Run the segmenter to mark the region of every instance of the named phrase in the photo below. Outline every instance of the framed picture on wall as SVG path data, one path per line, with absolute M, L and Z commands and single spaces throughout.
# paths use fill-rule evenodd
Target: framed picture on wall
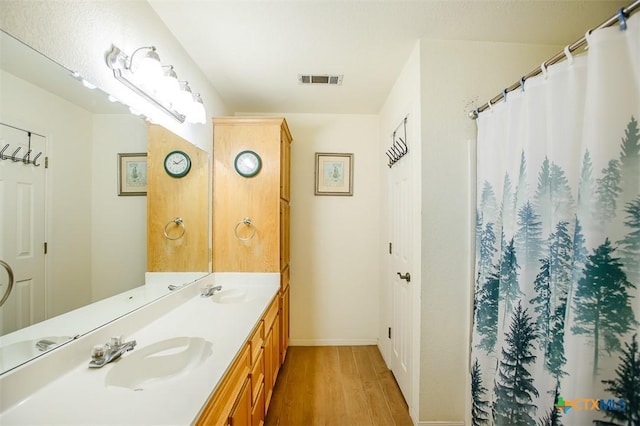
M 147 153 L 118 153 L 118 196 L 145 196 L 147 193 Z
M 353 196 L 353 159 L 354 155 L 351 153 L 315 153 L 315 195 L 326 195 L 349 196 Z

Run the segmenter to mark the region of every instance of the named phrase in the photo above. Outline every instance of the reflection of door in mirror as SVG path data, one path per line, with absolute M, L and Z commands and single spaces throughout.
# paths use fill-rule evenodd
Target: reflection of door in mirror
M 14 275 L 14 284 L 11 292 L 0 310 L 0 334 L 5 334 L 43 320 L 46 316 L 45 299 L 45 255 L 44 251 L 45 233 L 45 168 L 42 160 L 31 163 L 37 154 L 45 152 L 46 139 L 39 135 L 0 123 L 0 149 L 5 148 L 4 154 L 0 159 L 0 199 L 2 203 L 2 210 L 0 214 L 0 258 L 10 265 Z M 0 298 L 7 292 L 7 276 L 1 276 L 0 281 Z

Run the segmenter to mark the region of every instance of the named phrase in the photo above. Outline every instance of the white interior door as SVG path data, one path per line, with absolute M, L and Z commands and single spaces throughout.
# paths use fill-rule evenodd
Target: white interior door
M 413 219 L 415 206 L 412 189 L 411 172 L 411 162 L 408 156 L 394 164 L 390 171 L 390 180 L 389 184 L 390 198 L 391 255 L 390 268 L 391 275 L 388 279 L 391 286 L 391 369 L 407 403 L 411 403 L 412 348 L 413 342 L 412 327 L 412 293 L 410 276 L 415 273 L 413 262 L 413 239 L 416 229 Z
M 13 288 L 9 297 L 0 309 L 0 333 L 5 334 L 45 319 L 45 257 L 44 253 L 45 231 L 45 171 L 44 162 L 46 143 L 45 138 L 13 128 L 0 123 L 0 151 L 9 143 L 3 154 L 5 159 L 0 159 L 0 198 L 2 205 L 0 212 L 0 259 L 9 264 L 13 271 L 14 277 Z M 7 289 L 8 275 L 0 269 L 0 299 Z M 24 160 L 28 150 L 32 150 L 28 158 L 33 161 L 38 153 L 43 153 L 36 161 L 40 166 L 25 164 Z M 12 156 L 15 151 L 15 158 L 5 158 Z

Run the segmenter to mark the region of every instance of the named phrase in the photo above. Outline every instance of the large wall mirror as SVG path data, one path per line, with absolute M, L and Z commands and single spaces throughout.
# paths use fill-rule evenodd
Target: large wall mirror
M 147 149 L 147 126 L 143 118 L 134 115 L 122 104 L 110 102 L 107 95 L 54 62 L 4 32 L 0 32 L 0 204 L 0 259 L 12 267 L 14 279 L 13 290 L 0 310 L 0 374 L 77 336 L 81 335 L 168 292 L 166 284 L 151 292 L 145 287 L 146 255 L 146 197 L 118 195 L 118 153 L 145 153 Z M 8 288 L 8 273 L 0 267 L 0 299 Z M 61 319 L 71 311 L 84 314 L 71 321 Z M 109 304 L 95 309 L 106 300 Z

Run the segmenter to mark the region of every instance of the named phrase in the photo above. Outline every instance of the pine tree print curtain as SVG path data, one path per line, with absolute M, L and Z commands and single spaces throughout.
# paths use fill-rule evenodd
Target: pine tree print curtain
M 511 92 L 504 101 L 478 117 L 476 248 L 476 270 L 471 365 L 472 420 L 474 425 L 640 425 L 640 296 L 640 13 L 628 18 L 626 31 L 616 27 L 595 31 L 588 36 L 589 52 L 552 66 L 542 75 L 526 81 L 524 91 Z

